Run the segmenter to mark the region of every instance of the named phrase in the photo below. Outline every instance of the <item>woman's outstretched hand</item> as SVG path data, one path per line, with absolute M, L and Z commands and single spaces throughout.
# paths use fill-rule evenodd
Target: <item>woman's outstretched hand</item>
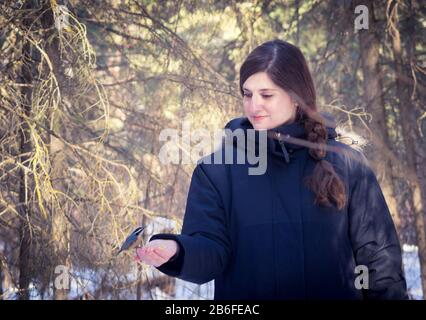
M 136 255 L 135 259 L 144 263 L 158 267 L 167 262 L 172 257 L 176 254 L 178 254 L 179 246 L 175 240 L 169 240 L 157 239 L 149 242 L 144 246 L 136 249 Z

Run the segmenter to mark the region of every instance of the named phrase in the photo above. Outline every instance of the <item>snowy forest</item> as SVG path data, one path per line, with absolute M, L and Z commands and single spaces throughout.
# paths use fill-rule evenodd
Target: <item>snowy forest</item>
M 423 299 L 426 288 L 426 89 L 425 2 L 418 0 L 268 0 L 239 1 L 187 0 L 165 1 L 137 0 L 0 0 L 0 299 L 66 299 L 212 299 L 215 281 L 199 285 L 166 276 L 151 266 L 136 263 L 132 252 L 116 253 L 124 239 L 139 225 L 145 225 L 144 242 L 155 233 L 180 233 L 194 163 L 161 163 L 159 155 L 164 142 L 159 137 L 164 128 L 181 129 L 183 120 L 191 121 L 192 128 L 221 129 L 230 119 L 242 115 L 242 98 L 239 91 L 239 69 L 247 54 L 261 43 L 273 39 L 281 39 L 298 45 L 307 59 L 314 79 L 320 108 L 336 116 L 340 133 L 366 154 L 378 178 L 399 236 L 409 294 L 412 299 Z M 357 28 L 361 13 L 359 6 L 368 11 L 367 29 Z M 181 153 L 188 153 L 191 146 L 184 141 L 178 146 Z

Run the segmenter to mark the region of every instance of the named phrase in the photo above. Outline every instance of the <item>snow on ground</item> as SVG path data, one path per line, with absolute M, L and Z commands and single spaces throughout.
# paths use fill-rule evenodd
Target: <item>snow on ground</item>
M 420 272 L 420 264 L 418 254 L 418 247 L 414 245 L 409 245 L 405 244 L 402 246 L 403 252 L 403 260 L 404 270 L 406 278 L 408 292 L 412 299 L 419 300 L 423 300 L 423 295 L 421 283 Z
M 157 287 L 151 289 L 151 292 L 146 292 L 142 295 L 141 299 L 175 300 L 173 299 L 186 300 L 212 300 L 214 296 L 214 280 L 202 285 L 193 284 L 176 278 L 175 295 L 169 295 L 163 292 Z M 407 288 L 411 299 L 419 300 L 423 299 L 423 295 L 420 276 L 420 266 L 417 246 L 404 244 L 402 247 L 403 255 L 403 263 L 407 284 Z M 71 278 L 69 299 L 76 298 L 84 292 L 94 292 L 96 288 L 96 284 L 100 283 L 102 274 L 93 270 L 81 269 L 71 271 Z M 148 241 L 153 234 L 164 232 L 162 230 L 176 230 L 177 224 L 175 220 L 163 218 L 154 218 L 152 223 L 146 226 L 146 233 Z M 143 278 L 150 280 L 160 276 L 165 276 L 154 267 L 144 266 L 143 271 Z M 3 294 L 5 299 L 16 299 L 16 288 L 8 288 L 9 290 Z M 126 299 L 135 299 L 134 289 L 130 288 L 129 292 L 123 292 L 120 297 Z M 136 264 L 134 271 L 122 276 L 128 281 L 136 281 Z M 31 299 L 42 299 L 34 285 L 31 283 Z M 53 292 L 49 289 L 49 293 L 44 297 L 45 299 L 53 296 Z

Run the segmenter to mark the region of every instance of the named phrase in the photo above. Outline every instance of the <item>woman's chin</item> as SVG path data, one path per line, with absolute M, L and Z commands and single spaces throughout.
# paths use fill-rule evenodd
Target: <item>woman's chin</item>
M 252 125 L 255 130 L 259 130 L 259 131 L 263 130 L 267 130 L 273 127 L 267 124 L 269 123 L 255 123 L 253 124 L 252 122 Z
M 264 120 L 262 121 L 251 121 L 251 123 L 254 129 L 257 130 L 267 130 L 269 128 L 268 123 L 268 122 Z

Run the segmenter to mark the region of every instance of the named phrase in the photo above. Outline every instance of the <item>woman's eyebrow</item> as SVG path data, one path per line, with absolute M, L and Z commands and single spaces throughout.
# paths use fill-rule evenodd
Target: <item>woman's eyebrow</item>
M 259 91 L 276 91 L 276 89 L 268 88 L 261 88 L 263 89 L 259 89 Z M 243 87 L 243 90 L 248 91 L 252 91 L 248 89 Z

